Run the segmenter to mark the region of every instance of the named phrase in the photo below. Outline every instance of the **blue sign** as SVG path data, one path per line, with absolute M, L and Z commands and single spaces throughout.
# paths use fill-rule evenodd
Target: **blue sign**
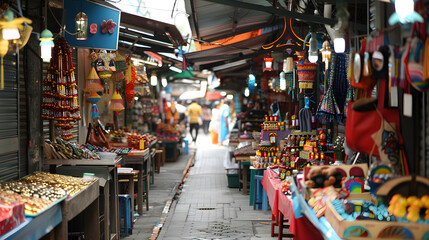
M 113 50 L 117 50 L 118 46 L 120 19 L 121 11 L 113 6 L 109 7 L 100 3 L 85 1 L 87 0 L 64 0 L 64 11 L 66 22 L 66 30 L 65 37 L 70 46 L 77 47 Z M 82 11 L 88 16 L 88 31 L 86 40 L 77 40 L 75 36 L 68 33 L 76 33 L 75 24 L 75 16 Z M 117 25 L 113 29 L 113 33 L 102 33 L 102 22 L 104 21 L 108 22 L 110 20 Z M 97 30 L 95 34 L 90 33 L 90 29 L 91 24 L 97 24 Z

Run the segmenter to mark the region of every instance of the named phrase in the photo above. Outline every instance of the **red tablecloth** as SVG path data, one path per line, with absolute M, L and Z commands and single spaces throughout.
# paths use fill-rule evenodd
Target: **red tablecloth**
M 278 191 L 279 193 L 278 207 L 278 211 L 282 213 L 284 217 L 285 218 L 289 220 L 289 228 L 290 232 L 296 235 L 295 219 L 292 200 L 291 197 L 284 194 L 280 191 Z
M 264 171 L 264 176 L 262 180 L 262 184 L 267 194 L 269 203 L 272 211 L 273 216 L 278 214 L 278 194 L 281 188 L 281 180 L 276 177 L 278 177 L 276 173 L 269 169 L 268 169 Z

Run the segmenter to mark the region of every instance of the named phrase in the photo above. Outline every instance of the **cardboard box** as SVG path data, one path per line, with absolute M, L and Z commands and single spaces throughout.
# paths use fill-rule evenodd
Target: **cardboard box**
M 344 220 L 337 212 L 331 202 L 328 202 L 325 214 L 326 219 L 327 219 L 340 238 L 351 239 L 349 240 L 376 239 L 382 238 L 385 239 L 429 239 L 429 228 L 427 224 L 406 223 L 369 220 L 358 220 L 352 221 Z

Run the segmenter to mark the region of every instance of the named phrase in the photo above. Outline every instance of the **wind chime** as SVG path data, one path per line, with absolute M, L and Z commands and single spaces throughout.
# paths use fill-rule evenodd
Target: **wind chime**
M 134 93 L 135 81 L 137 77 L 136 71 L 134 67 L 131 63 L 131 59 L 128 55 L 127 60 L 127 69 L 125 72 L 125 94 L 127 102 L 128 103 L 130 104 L 130 108 L 132 108 L 132 102 L 134 97 L 135 91 Z
M 55 121 L 56 135 L 60 136 L 62 139 L 69 140 L 73 138 L 71 131 L 73 127 L 72 123 L 81 119 L 80 112 L 80 108 L 78 102 L 78 92 L 72 60 L 70 47 L 64 37 L 60 37 L 57 41 L 53 49 L 51 61 L 48 70 L 47 78 L 43 82 L 43 91 L 42 118 Z
M 104 89 L 94 67 L 92 66 L 91 70 L 86 80 L 85 85 L 84 92 L 86 92 L 90 94 L 87 98 L 88 101 L 92 104 L 90 116 L 92 118 L 98 118 L 99 116 L 99 112 L 98 108 L 96 104 L 101 98 L 101 96 L 96 92 L 102 92 Z

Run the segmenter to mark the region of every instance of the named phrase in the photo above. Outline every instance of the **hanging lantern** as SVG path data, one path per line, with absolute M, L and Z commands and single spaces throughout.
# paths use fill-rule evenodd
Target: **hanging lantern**
M 150 82 L 152 86 L 156 86 L 158 82 L 157 76 L 155 72 L 152 72 L 150 80 Z
M 327 70 L 329 66 L 329 62 L 331 54 L 331 49 L 329 41 L 325 40 L 322 45 L 321 54 L 322 52 L 322 60 L 325 64 L 325 70 Z
M 273 71 L 272 64 L 273 64 L 273 60 L 274 60 L 269 53 L 268 56 L 264 58 L 265 67 L 264 72 L 267 71 Z
M 83 12 L 79 12 L 76 16 L 75 19 L 76 37 L 77 40 L 85 40 L 87 39 L 88 25 L 88 19 L 87 15 Z
M 110 80 L 116 83 L 120 83 L 125 79 L 125 75 L 121 72 L 123 71 L 117 71 L 113 72 L 110 78 Z
M 403 24 L 408 23 L 420 22 L 424 22 L 424 20 L 422 16 L 418 13 L 414 11 L 414 1 L 412 0 L 394 0 L 395 9 L 395 13 L 392 14 L 388 20 L 390 25 L 394 25 L 399 22 Z
M 43 60 L 43 62 L 50 62 L 51 57 L 52 49 L 54 45 L 53 39 L 53 35 L 51 31 L 47 29 L 46 29 L 42 31 L 41 36 L 39 40 L 42 42 L 40 42 L 41 52 L 41 57 Z
M 168 83 L 166 78 L 164 77 L 162 77 L 161 82 L 162 86 L 165 88 L 166 87 Z
M 110 111 L 111 110 L 115 112 L 119 112 L 123 110 L 124 110 L 123 100 L 121 96 L 118 92 L 119 91 L 115 91 L 111 99 L 110 107 Z
M 245 97 L 249 97 L 250 94 L 249 89 L 247 86 L 244 91 L 244 95 Z
M 86 80 L 85 85 L 84 92 L 99 92 L 104 90 L 104 88 L 100 80 L 94 67 L 92 67 L 90 72 Z
M 2 35 L 3 39 L 8 40 L 15 40 L 20 38 L 20 32 L 19 34 L 18 24 L 8 24 L 2 27 Z M 8 23 L 13 23 L 14 19 L 13 12 L 8 9 L 5 13 L 3 20 L 4 21 Z
M 101 98 L 100 95 L 97 94 L 97 92 L 93 92 L 88 96 L 87 100 L 92 103 L 92 106 L 90 116 L 92 118 L 98 118 L 99 116 L 99 111 L 96 104 Z

